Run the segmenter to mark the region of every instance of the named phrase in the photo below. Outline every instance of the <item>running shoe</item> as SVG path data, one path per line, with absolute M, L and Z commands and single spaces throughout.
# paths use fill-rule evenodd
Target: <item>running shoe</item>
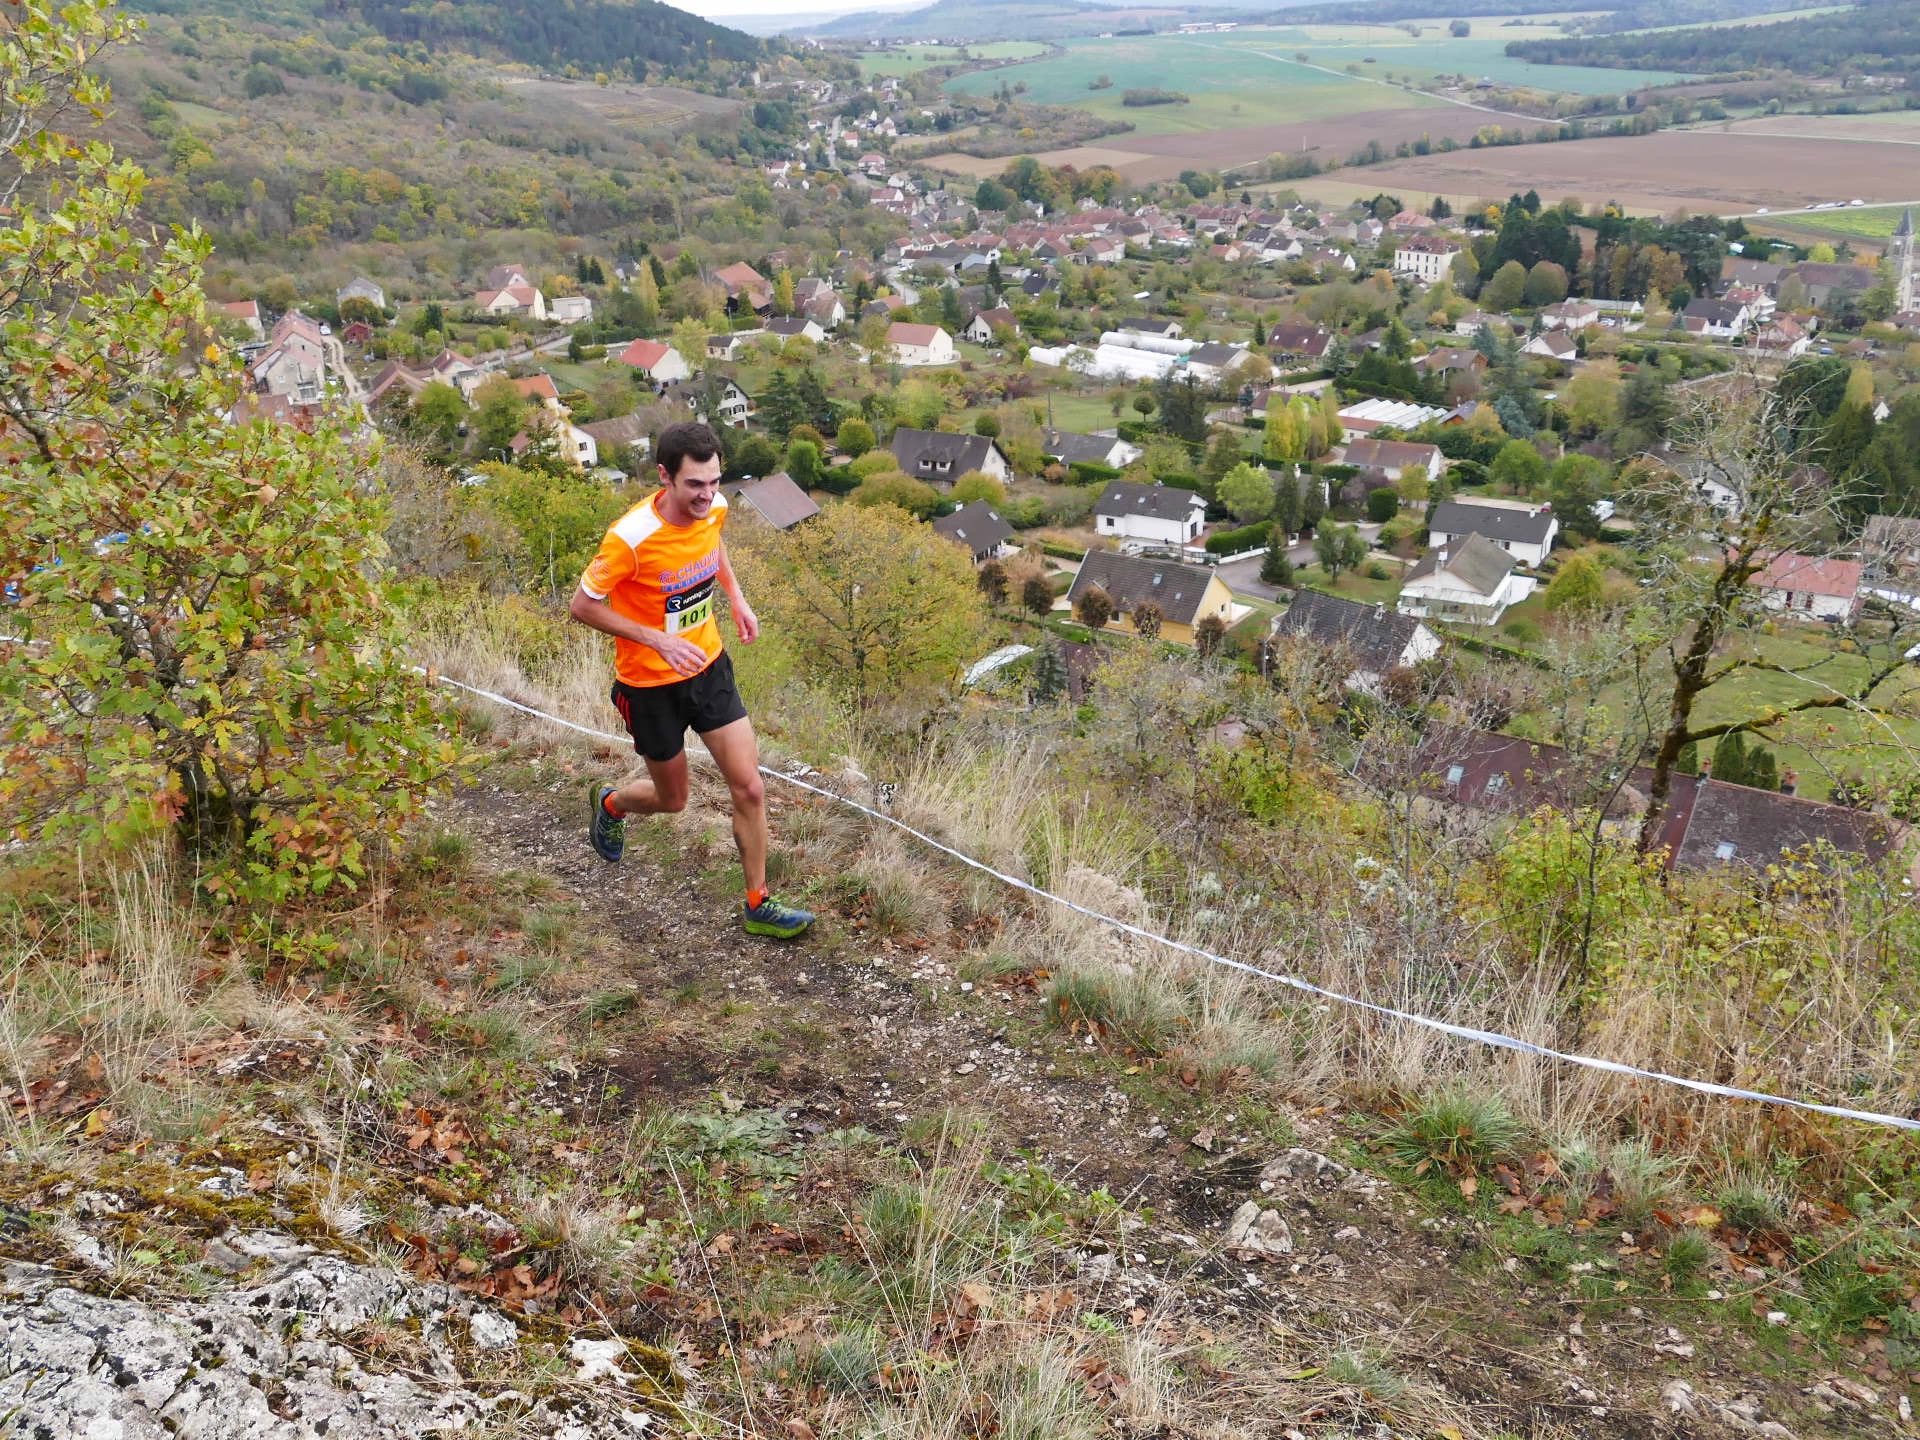
M 786 939 L 797 937 L 811 926 L 815 918 L 812 912 L 782 903 L 770 896 L 754 907 L 743 906 L 744 928 L 750 934 Z
M 602 859 L 611 863 L 621 861 L 624 849 L 625 818 L 611 816 L 604 806 L 604 798 L 614 792 L 615 787 L 602 784 L 590 786 L 592 808 L 589 835 L 591 845 Z

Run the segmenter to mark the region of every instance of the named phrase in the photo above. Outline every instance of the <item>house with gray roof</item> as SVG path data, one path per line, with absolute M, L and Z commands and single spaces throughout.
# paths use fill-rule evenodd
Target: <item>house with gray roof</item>
M 1347 680 L 1349 687 L 1376 694 L 1382 677 L 1393 670 L 1411 667 L 1440 653 L 1440 637 L 1415 616 L 1398 613 L 1382 604 L 1368 604 L 1303 588 L 1295 594 L 1287 610 L 1274 618 L 1269 634 L 1276 641 L 1296 640 L 1343 653 L 1353 665 Z
M 1013 528 L 985 500 L 968 503 L 952 513 L 933 520 L 932 525 L 936 532 L 967 547 L 976 564 L 1010 553 L 1018 548 L 1012 544 Z
M 900 427 L 895 432 L 889 445 L 903 474 L 947 490 L 959 477 L 972 471 L 981 471 L 1005 483 L 1013 479 L 1013 468 L 995 439 L 983 436 L 955 434 Z
M 1141 606 L 1150 602 L 1160 613 L 1160 639 L 1192 645 L 1198 625 L 1211 616 L 1230 626 L 1236 614 L 1231 593 L 1214 568 L 1096 550 L 1087 553 L 1067 597 L 1073 605 L 1093 587 L 1106 592 L 1116 612 L 1106 628 L 1123 632 L 1136 631 L 1134 618 Z
M 1535 568 L 1545 560 L 1558 534 L 1559 524 L 1549 505 L 1543 503 L 1447 501 L 1430 506 L 1428 516 L 1429 546 L 1441 547 L 1475 533 L 1491 541 L 1520 563 Z
M 1906 828 L 1898 822 L 1869 812 L 1778 792 L 1722 782 L 1703 775 L 1670 862 L 1675 870 L 1703 870 L 1736 866 L 1760 873 L 1779 862 L 1784 852 L 1806 852 L 1817 864 L 1832 851 L 1874 864 L 1884 860 L 1899 844 Z
M 1536 582 L 1515 573 L 1514 558 L 1482 534 L 1472 533 L 1432 547 L 1406 576 L 1396 607 L 1404 615 L 1485 625 L 1496 624 L 1507 609 L 1530 596 Z
M 777 529 L 788 530 L 819 514 L 821 507 L 784 471 L 779 471 L 759 479 L 747 481 L 729 488 L 731 501 L 745 504 L 746 508 Z
M 1048 428 L 1043 433 L 1043 450 L 1047 456 L 1064 464 L 1086 463 L 1122 468 L 1143 454 L 1141 447 L 1116 436 L 1085 434 Z
M 1204 526 L 1206 500 L 1195 492 L 1159 485 L 1116 480 L 1109 483 L 1092 510 L 1097 535 L 1152 545 L 1183 546 L 1197 542 Z

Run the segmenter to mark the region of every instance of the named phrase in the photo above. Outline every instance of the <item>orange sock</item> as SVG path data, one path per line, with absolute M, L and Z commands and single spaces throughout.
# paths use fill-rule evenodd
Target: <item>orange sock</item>
M 746 902 L 749 909 L 756 909 L 767 900 L 770 892 L 764 889 L 748 889 L 746 893 Z
M 615 808 L 613 804 L 614 792 L 609 791 L 602 799 L 602 807 L 610 817 L 618 819 L 623 817 L 623 812 Z

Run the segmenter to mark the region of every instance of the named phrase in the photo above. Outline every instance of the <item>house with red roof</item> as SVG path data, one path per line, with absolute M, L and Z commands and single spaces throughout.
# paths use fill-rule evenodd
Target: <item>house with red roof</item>
M 686 361 L 673 347 L 661 342 L 644 339 L 637 339 L 609 359 L 630 366 L 657 385 L 689 379 L 692 373 Z
M 248 299 L 219 303 L 216 308 L 227 318 L 236 322 L 244 328 L 256 339 L 263 338 L 265 333 L 259 306 L 257 300 Z
M 1864 566 L 1857 561 L 1784 552 L 1775 556 L 1763 570 L 1754 575 L 1751 583 L 1766 608 L 1806 618 L 1851 621 L 1858 616 L 1862 603 L 1860 591 Z

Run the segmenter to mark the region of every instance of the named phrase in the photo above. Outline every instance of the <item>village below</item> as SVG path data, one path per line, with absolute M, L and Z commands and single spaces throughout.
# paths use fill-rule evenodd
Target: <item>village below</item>
M 580 0 L 554 28 L 483 6 L 171 0 L 134 19 L 99 0 L 18 0 L 0 38 L 0 355 L 0 816 L 0 1435 L 30 1437 L 734 1436 L 866 1440 L 1523 1440 L 1920 1436 L 1920 209 L 1916 21 L 1885 0 L 1811 10 L 1714 0 L 1566 15 L 1374 0 L 1269 11 L 955 0 L 745 33 L 645 0 Z M 791 946 L 742 934 L 728 787 L 697 754 L 685 811 L 630 821 L 619 867 L 594 854 L 583 795 L 639 771 L 612 702 L 612 646 L 567 616 L 603 534 L 658 489 L 661 432 L 692 419 L 719 437 L 727 548 L 760 633 L 720 625 L 762 748 L 774 886 L 819 919 Z

